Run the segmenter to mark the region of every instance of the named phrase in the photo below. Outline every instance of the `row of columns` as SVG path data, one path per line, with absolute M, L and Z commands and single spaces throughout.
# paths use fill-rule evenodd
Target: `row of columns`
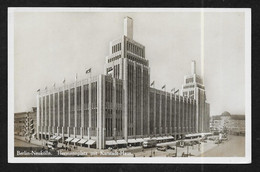
M 37 136 L 39 139 L 39 131 L 43 135 L 50 137 L 53 133 L 59 135 L 64 139 L 65 133 L 67 133 L 67 136 L 76 137 L 76 129 L 81 130 L 78 137 L 82 138 L 86 135 L 89 140 L 91 137 L 91 128 L 92 124 L 91 121 L 92 109 L 91 104 L 92 88 L 91 83 L 97 80 L 93 80 L 86 82 L 82 81 L 79 85 L 76 80 L 72 88 L 74 89 L 74 122 L 75 126 L 71 126 L 71 93 L 71 88 L 63 86 L 62 90 L 60 89 L 55 89 L 51 92 L 47 92 L 42 94 L 37 94 L 37 124 L 41 124 L 37 126 Z M 84 124 L 85 119 L 84 112 L 85 108 L 84 107 L 84 85 L 88 84 L 89 89 L 88 98 L 89 99 L 88 106 L 88 124 L 87 135 L 84 130 Z M 77 113 L 78 109 L 77 104 L 77 87 L 81 86 L 81 103 L 80 108 L 81 114 L 81 119 L 80 124 L 78 124 L 77 117 Z M 67 112 L 68 118 L 68 126 L 65 126 L 65 91 L 68 90 L 68 107 Z M 62 112 L 63 110 L 62 117 L 62 124 L 60 118 L 60 92 L 64 93 L 63 94 L 63 98 L 62 105 L 63 103 Z M 53 95 L 52 114 L 51 111 L 51 95 Z M 47 113 L 47 96 L 49 96 L 49 102 L 48 104 L 49 108 Z M 45 124 L 43 122 L 43 108 L 46 110 L 44 110 Z M 45 97 L 45 107 L 43 107 L 43 102 L 43 97 Z M 57 101 L 57 113 L 56 115 L 55 103 Z M 69 131 L 71 127 L 73 127 L 73 132 Z M 57 100 L 55 96 L 56 92 L 58 95 Z M 57 132 L 55 132 L 55 127 L 57 127 Z M 48 120 L 48 126 L 45 125 Z M 52 125 L 50 122 L 52 117 Z M 39 108 L 41 104 L 41 111 Z M 48 117 L 46 116 L 48 112 Z M 57 126 L 54 125 L 57 123 Z M 67 130 L 67 132 L 64 131 Z

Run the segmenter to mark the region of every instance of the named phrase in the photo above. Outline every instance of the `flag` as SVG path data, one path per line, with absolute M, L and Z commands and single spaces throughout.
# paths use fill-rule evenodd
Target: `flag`
M 111 67 L 107 69 L 107 74 L 112 75 L 113 73 L 113 67 Z
M 155 82 L 153 81 L 151 84 L 151 86 L 153 86 Z
M 77 80 L 77 72 L 75 75 L 75 80 Z
M 178 92 L 179 92 L 179 88 L 178 90 L 174 92 L 174 94 Z
M 90 67 L 87 71 L 86 69 L 86 74 L 91 73 L 91 69 Z
M 170 92 L 175 92 L 175 88 L 174 88 L 170 90 L 172 91 Z
M 36 91 L 39 92 L 41 90 L 39 89 Z
M 163 89 L 167 86 L 165 85 L 161 88 Z

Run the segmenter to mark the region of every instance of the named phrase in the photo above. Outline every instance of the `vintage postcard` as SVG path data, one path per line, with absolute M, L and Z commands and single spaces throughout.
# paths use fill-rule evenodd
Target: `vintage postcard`
M 251 163 L 251 13 L 251 9 L 163 8 L 8 8 L 8 153 L 8 161 L 12 163 L 140 163 Z

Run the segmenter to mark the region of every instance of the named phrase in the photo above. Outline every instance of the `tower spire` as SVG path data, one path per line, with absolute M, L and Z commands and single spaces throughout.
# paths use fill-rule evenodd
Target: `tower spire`
M 196 61 L 194 60 L 192 60 L 191 65 L 191 74 L 193 74 L 191 75 L 196 74 Z
M 133 19 L 127 16 L 127 17 L 124 18 L 124 35 L 129 38 L 132 39 L 133 39 Z

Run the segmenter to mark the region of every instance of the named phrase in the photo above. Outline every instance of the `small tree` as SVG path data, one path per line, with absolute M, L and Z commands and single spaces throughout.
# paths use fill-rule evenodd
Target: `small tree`
M 25 122 L 24 123 L 24 127 L 23 129 L 26 142 L 27 140 L 29 143 L 32 137 L 33 132 L 34 134 L 34 127 L 33 120 L 29 115 L 29 113 L 27 113 Z

